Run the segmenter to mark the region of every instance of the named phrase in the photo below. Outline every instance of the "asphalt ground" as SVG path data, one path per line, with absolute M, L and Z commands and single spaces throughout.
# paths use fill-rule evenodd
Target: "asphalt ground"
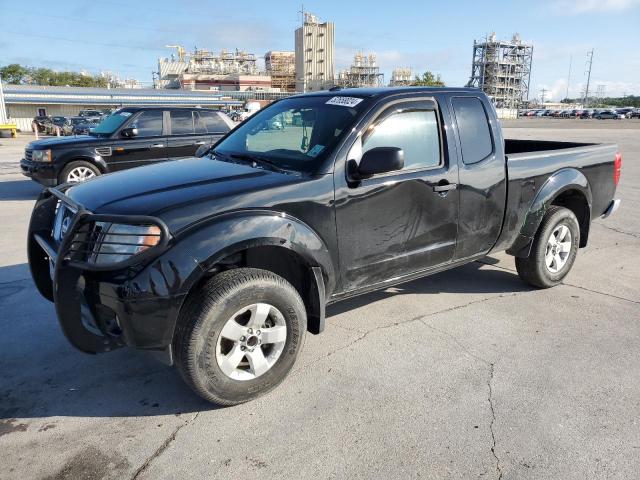
M 0 139 L 0 445 L 0 479 L 88 478 L 139 479 L 210 478 L 446 478 L 561 479 L 637 478 L 640 461 L 640 122 L 525 119 L 504 122 L 507 137 L 619 143 L 624 159 L 622 178 L 617 194 L 623 204 L 613 217 L 593 223 L 589 247 L 580 251 L 575 266 L 563 285 L 547 290 L 533 290 L 518 280 L 512 258 L 500 253 L 469 265 L 329 307 L 326 332 L 319 336 L 307 335 L 303 353 L 291 375 L 273 393 L 245 405 L 218 409 L 201 400 L 182 383 L 176 370 L 162 365 L 140 352 L 122 349 L 107 355 L 89 356 L 72 349 L 57 326 L 53 306 L 38 295 L 29 275 L 24 246 L 28 220 L 39 186 L 20 175 L 18 163 L 27 138 Z

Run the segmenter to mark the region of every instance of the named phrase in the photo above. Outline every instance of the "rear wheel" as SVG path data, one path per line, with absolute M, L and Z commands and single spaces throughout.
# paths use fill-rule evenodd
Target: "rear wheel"
M 291 369 L 302 347 L 307 322 L 304 304 L 295 288 L 281 277 L 269 271 L 247 268 L 240 268 L 220 273 L 207 282 L 200 290 L 190 295 L 181 311 L 174 341 L 177 365 L 186 383 L 204 399 L 219 405 L 234 405 L 254 399 L 270 391 L 282 382 Z
M 101 174 L 100 170 L 94 165 L 85 161 L 75 161 L 68 164 L 63 170 L 59 178 L 59 183 L 79 183 L 88 180 Z
M 552 206 L 547 212 L 535 237 L 529 257 L 525 258 L 516 258 L 516 266 L 519 276 L 526 282 L 539 288 L 548 288 L 559 284 L 571 269 L 576 257 L 580 241 L 580 231 L 578 221 L 573 212 L 563 207 Z

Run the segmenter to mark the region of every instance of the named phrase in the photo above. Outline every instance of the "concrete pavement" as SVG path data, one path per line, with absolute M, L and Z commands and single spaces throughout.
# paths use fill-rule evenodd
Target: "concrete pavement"
M 594 223 L 589 247 L 580 251 L 573 270 L 563 285 L 549 290 L 533 290 L 518 280 L 511 257 L 499 254 L 461 268 L 330 306 L 327 330 L 320 336 L 307 335 L 304 352 L 290 377 L 274 392 L 254 402 L 220 410 L 200 400 L 183 384 L 175 370 L 161 365 L 140 352 L 121 350 L 102 356 L 89 356 L 73 350 L 58 328 L 52 305 L 39 297 L 30 279 L 23 245 L 29 213 L 39 188 L 19 175 L 16 162 L 25 143 L 3 139 L 0 155 L 0 327 L 0 479 L 63 478 L 239 478 L 259 475 L 266 478 L 470 478 L 537 479 L 634 478 L 640 468 L 640 205 L 640 130 L 616 128 L 617 122 L 600 122 L 601 127 L 581 127 L 578 122 L 566 121 L 550 129 L 522 121 L 506 123 L 508 137 L 619 142 L 625 159 L 618 195 L 624 201 L 614 217 Z

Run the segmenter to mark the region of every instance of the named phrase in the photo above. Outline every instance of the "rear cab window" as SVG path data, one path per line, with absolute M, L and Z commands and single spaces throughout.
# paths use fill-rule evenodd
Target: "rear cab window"
M 480 99 L 476 97 L 453 97 L 451 100 L 458 129 L 458 134 L 461 146 L 463 163 L 466 165 L 470 165 L 478 163 L 490 156 L 493 152 L 493 142 L 486 111 Z

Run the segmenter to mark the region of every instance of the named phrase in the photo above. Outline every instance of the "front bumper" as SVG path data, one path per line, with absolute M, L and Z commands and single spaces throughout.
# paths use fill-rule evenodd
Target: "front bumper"
M 55 167 L 52 163 L 48 163 L 34 162 L 23 158 L 20 163 L 21 170 L 24 175 L 38 182 L 45 186 L 55 186 L 57 183 L 57 175 Z
M 184 297 L 177 282 L 172 285 L 166 280 L 172 274 L 161 260 L 153 258 L 151 254 L 161 255 L 163 249 L 168 249 L 168 239 L 156 252 L 143 252 L 137 261 L 109 266 L 92 266 L 80 260 L 77 253 L 71 246 L 82 233 L 82 228 L 95 218 L 102 220 L 104 216 L 92 214 L 73 202 L 57 189 L 46 189 L 40 196 L 33 211 L 28 234 L 28 252 L 30 269 L 38 290 L 47 298 L 55 303 L 57 318 L 66 337 L 78 349 L 88 353 L 106 352 L 125 345 L 140 348 L 161 350 L 170 345 L 177 316 Z M 58 243 L 53 236 L 56 210 L 61 202 L 75 213 L 65 236 Z

